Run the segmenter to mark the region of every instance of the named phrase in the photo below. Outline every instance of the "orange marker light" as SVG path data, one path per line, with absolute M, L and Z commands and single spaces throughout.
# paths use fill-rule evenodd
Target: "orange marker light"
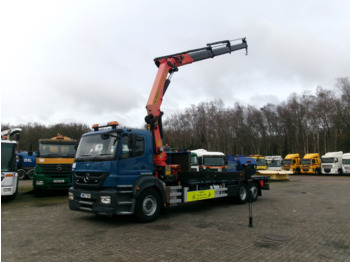
M 108 126 L 117 126 L 120 124 L 116 121 L 110 121 L 112 122 L 108 122 Z

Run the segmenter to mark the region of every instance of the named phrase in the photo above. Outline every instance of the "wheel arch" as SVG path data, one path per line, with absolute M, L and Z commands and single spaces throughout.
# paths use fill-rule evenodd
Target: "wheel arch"
M 137 199 L 143 191 L 149 188 L 153 188 L 158 192 L 161 199 L 161 205 L 163 208 L 166 204 L 166 194 L 164 186 L 164 183 L 160 180 L 152 176 L 142 176 L 134 183 L 133 190 L 133 195 L 135 199 Z

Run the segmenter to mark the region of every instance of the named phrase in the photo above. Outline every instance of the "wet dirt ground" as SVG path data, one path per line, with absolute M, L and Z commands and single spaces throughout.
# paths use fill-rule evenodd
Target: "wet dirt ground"
M 20 181 L 20 192 L 14 201 L 1 201 L 1 261 L 181 261 L 350 261 L 350 177 L 291 176 L 289 181 L 271 182 L 270 191 L 263 191 L 263 196 L 252 205 L 253 215 L 253 228 L 249 227 L 249 211 L 248 204 L 238 205 L 223 199 L 203 201 L 171 207 L 154 222 L 147 224 L 139 224 L 130 216 L 113 217 L 109 218 L 69 210 L 66 192 L 50 194 L 40 198 L 34 198 L 30 179 Z

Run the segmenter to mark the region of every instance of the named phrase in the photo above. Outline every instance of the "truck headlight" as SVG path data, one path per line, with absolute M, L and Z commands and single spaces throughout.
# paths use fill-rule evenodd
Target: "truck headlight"
M 73 193 L 69 192 L 68 195 L 68 199 L 70 200 L 74 200 L 74 196 Z
M 111 197 L 109 196 L 101 196 L 100 198 L 101 204 L 106 204 L 107 205 L 111 204 Z

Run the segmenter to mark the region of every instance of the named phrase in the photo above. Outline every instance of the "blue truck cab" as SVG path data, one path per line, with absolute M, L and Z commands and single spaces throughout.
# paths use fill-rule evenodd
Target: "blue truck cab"
M 228 166 L 227 170 L 230 171 L 244 171 L 244 169 L 248 166 L 251 172 L 251 175 L 255 175 L 256 174 L 257 164 L 254 158 L 245 156 L 235 155 L 236 156 L 229 155 L 228 157 L 227 155 L 228 162 Z
M 69 206 L 71 210 L 77 210 L 106 215 L 110 216 L 114 214 L 133 214 L 135 209 L 136 199 L 145 188 L 152 187 L 156 192 L 156 201 L 164 200 L 164 184 L 153 176 L 153 154 L 152 135 L 148 130 L 126 129 L 117 129 L 115 125 L 111 125 L 111 129 L 100 130 L 95 127 L 95 131 L 83 135 L 78 146 L 75 159 L 72 168 L 72 186 L 69 190 Z

